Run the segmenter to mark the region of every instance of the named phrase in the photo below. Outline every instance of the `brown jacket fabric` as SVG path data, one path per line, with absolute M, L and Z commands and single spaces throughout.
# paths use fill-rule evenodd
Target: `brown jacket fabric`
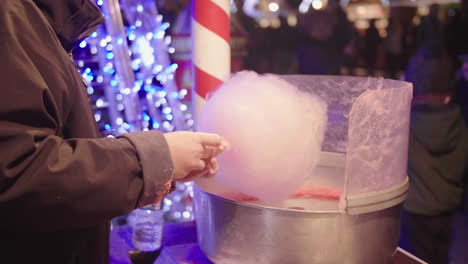
M 130 133 L 117 138 L 99 138 L 84 84 L 71 59 L 68 51 L 103 21 L 101 13 L 91 0 L 0 0 L 0 263 L 108 263 L 108 249 L 109 219 L 124 214 L 138 207 L 160 200 L 168 192 L 173 169 L 167 144 L 162 134 L 156 131 Z

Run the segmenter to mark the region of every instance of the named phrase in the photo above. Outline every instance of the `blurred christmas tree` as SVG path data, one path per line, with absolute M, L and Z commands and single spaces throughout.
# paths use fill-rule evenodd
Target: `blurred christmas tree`
M 183 89 L 179 91 L 174 78 L 177 64 L 171 63 L 169 54 L 174 52 L 174 48 L 170 46 L 172 38 L 165 34 L 170 25 L 158 14 L 158 10 L 153 0 L 116 0 L 97 0 L 96 2 L 101 8 L 106 19 L 105 23 L 89 38 L 81 42 L 74 52 L 74 58 L 87 85 L 87 90 L 99 129 L 104 135 L 111 136 L 127 132 L 157 129 L 163 132 L 169 132 L 177 130 L 192 130 L 193 121 L 189 106 L 182 102 L 188 91 Z M 192 183 L 178 183 L 176 190 L 164 200 L 165 219 L 169 221 L 186 221 L 193 220 L 192 208 Z

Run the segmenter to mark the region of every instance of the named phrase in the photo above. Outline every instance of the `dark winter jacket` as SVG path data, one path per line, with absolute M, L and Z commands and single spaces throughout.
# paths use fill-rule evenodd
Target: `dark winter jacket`
M 437 215 L 455 211 L 462 206 L 465 180 L 465 176 L 468 171 L 468 131 L 461 115 L 459 105 L 451 104 L 442 109 L 432 110 L 413 110 L 411 116 L 408 171 L 410 182 L 410 187 L 405 207 L 408 212 L 426 215 Z
M 108 251 L 109 219 L 129 212 L 134 208 L 160 200 L 168 192 L 173 168 L 167 144 L 160 132 L 130 133 L 117 138 L 98 138 L 98 134 L 83 82 L 68 53 L 76 43 L 91 33 L 103 19 L 100 11 L 91 0 L 1 0 L 0 6 L 0 263 L 58 263 L 62 264 L 75 263 L 91 264 L 96 263 L 108 263 Z

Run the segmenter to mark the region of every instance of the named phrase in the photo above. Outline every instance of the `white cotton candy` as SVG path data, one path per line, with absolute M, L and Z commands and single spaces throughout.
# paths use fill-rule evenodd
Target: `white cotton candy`
M 276 76 L 270 75 L 259 75 L 253 72 L 239 72 L 221 86 L 219 90 L 211 97 L 202 109 L 198 122 L 198 131 L 219 133 L 230 142 L 231 149 L 218 157 L 220 169 L 215 178 L 219 182 L 248 195 L 254 196 L 266 201 L 277 201 L 285 199 L 296 191 L 305 182 L 318 162 L 326 124 L 326 103 L 317 96 L 297 90 L 297 88 Z

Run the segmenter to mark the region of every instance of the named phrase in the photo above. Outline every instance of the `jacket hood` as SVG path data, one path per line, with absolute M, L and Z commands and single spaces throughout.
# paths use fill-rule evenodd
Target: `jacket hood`
M 33 0 L 46 17 L 53 28 L 66 51 L 69 52 L 81 41 L 87 37 L 96 30 L 97 26 L 103 22 L 105 22 L 100 10 L 92 0 Z

